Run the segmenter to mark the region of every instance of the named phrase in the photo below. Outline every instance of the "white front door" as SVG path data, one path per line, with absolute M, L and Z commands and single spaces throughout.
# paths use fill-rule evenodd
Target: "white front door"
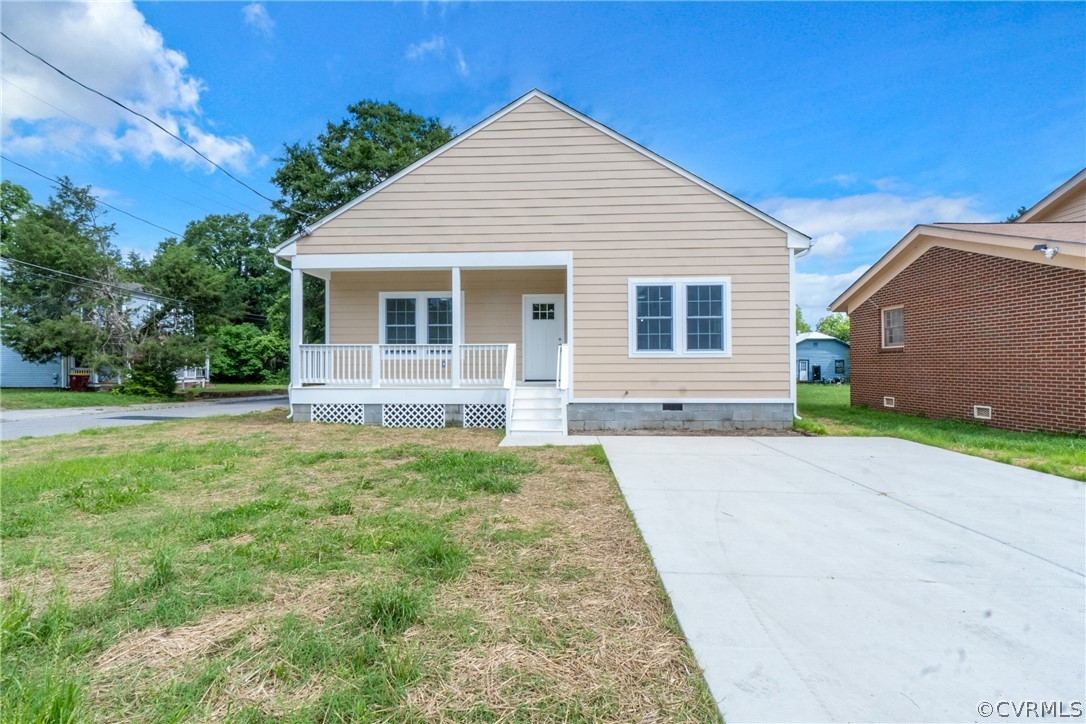
M 523 294 L 523 332 L 522 373 L 524 381 L 554 381 L 557 376 L 557 354 L 559 346 L 564 340 L 565 321 L 564 308 L 564 295 Z

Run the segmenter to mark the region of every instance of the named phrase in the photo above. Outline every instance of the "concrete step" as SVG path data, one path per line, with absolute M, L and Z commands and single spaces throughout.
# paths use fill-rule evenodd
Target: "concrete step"
M 545 398 L 561 399 L 562 395 L 562 391 L 553 387 L 515 387 L 513 391 L 514 399 Z
M 553 425 L 518 423 L 514 423 L 510 425 L 510 433 L 552 433 L 558 435 L 562 435 L 564 431 L 560 423 Z

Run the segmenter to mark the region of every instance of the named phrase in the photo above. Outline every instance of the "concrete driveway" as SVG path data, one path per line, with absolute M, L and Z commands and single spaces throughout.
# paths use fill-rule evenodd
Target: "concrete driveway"
M 1066 714 L 1086 698 L 1086 486 L 1078 482 L 895 439 L 774 437 L 762 438 L 601 437 L 615 474 L 649 546 L 677 614 L 723 714 L 730 722 L 943 722 L 1008 720 L 986 710 L 982 702 L 1058 702 Z
M 237 398 L 207 402 L 196 402 L 169 404 L 154 404 L 125 407 L 101 407 L 14 411 L 0 412 L 0 440 L 9 440 L 27 436 L 38 437 L 77 432 L 89 428 L 141 425 L 164 420 L 195 418 L 222 415 L 231 415 L 270 410 L 279 407 L 286 408 L 288 397 L 284 396 Z

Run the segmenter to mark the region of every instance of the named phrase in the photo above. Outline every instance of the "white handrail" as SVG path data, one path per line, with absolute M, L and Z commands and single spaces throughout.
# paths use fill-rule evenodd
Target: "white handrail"
M 507 345 L 503 385 L 506 391 L 506 404 L 505 408 L 506 420 L 506 434 L 509 434 L 509 430 L 512 417 L 513 402 L 516 376 L 516 345 L 512 343 Z
M 569 363 L 569 349 L 568 344 L 560 344 L 558 348 L 557 359 L 556 387 L 563 390 L 568 389 Z

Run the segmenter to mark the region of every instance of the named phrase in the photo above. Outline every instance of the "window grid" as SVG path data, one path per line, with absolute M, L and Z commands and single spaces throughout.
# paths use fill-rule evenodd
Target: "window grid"
M 672 305 L 673 297 L 673 287 L 669 285 L 638 285 L 636 289 L 637 351 L 671 351 L 673 347 L 673 330 L 674 322 Z
M 391 298 L 386 300 L 386 344 L 416 344 L 416 300 L 412 298 Z
M 555 319 L 555 303 L 532 303 L 532 320 L 551 320 Z
M 844 360 L 835 360 L 834 365 L 834 374 L 845 374 L 845 365 Z
M 452 299 L 448 297 L 428 298 L 427 303 L 428 312 L 427 339 L 428 344 L 452 344 Z
M 897 308 L 883 309 L 882 314 L 883 338 L 883 347 L 900 347 L 904 346 L 904 311 L 903 307 L 895 307 Z
M 730 357 L 730 279 L 726 277 L 632 278 L 628 279 L 629 319 L 629 357 Z
M 724 346 L 723 337 L 724 318 L 723 303 L 723 284 L 702 285 L 686 285 L 687 315 L 686 325 L 687 351 L 723 351 Z

